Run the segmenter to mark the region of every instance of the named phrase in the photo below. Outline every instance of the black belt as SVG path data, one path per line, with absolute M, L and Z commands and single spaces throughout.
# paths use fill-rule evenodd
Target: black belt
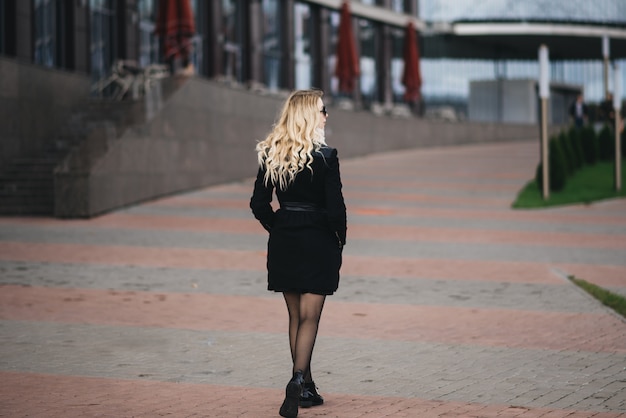
M 281 209 L 291 211 L 315 212 L 324 212 L 326 210 L 316 205 L 311 203 L 297 202 L 283 202 L 280 206 Z

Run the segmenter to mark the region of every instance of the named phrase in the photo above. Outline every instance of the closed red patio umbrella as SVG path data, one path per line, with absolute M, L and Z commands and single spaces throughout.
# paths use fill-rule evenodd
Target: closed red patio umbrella
M 176 58 L 182 58 L 182 66 L 186 67 L 188 63 L 192 45 L 191 40 L 195 32 L 195 23 L 190 0 L 159 0 L 155 32 L 160 37 L 165 61 L 172 64 Z
M 359 64 L 354 36 L 352 29 L 351 15 L 348 1 L 344 1 L 341 8 L 340 22 L 339 27 L 336 53 L 337 55 L 335 75 L 339 78 L 339 90 L 349 94 L 353 93 L 355 84 L 355 79 L 359 74 Z
M 419 64 L 419 50 L 417 40 L 417 35 L 413 23 L 409 22 L 405 31 L 404 54 L 404 70 L 402 78 L 402 82 L 405 87 L 404 99 L 408 102 L 414 102 L 419 100 L 421 96 L 421 83 L 422 83 Z

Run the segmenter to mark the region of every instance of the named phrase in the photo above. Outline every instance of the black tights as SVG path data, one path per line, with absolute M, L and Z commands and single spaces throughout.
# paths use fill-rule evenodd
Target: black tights
M 311 382 L 312 378 L 310 365 L 313 350 L 317 334 L 319 322 L 324 304 L 326 296 L 317 294 L 307 293 L 302 294 L 285 292 L 283 293 L 289 314 L 289 337 L 294 373 L 299 370 L 303 372 L 304 376 L 305 382 Z

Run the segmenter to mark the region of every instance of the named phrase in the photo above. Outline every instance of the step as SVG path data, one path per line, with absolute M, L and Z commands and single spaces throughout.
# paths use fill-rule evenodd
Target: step
M 20 172 L 11 171 L 0 174 L 0 183 L 30 182 L 53 181 L 53 173 L 45 172 L 33 172 L 27 170 Z
M 36 190 L 52 190 L 54 187 L 54 180 L 49 178 L 45 179 L 18 179 L 14 178 L 12 179 L 6 179 L 0 180 L 0 192 L 14 193 L 18 191 L 22 191 L 25 190 L 29 191 Z
M 25 216 L 40 215 L 38 216 L 47 215 L 52 216 L 54 211 L 52 207 L 34 206 L 7 206 L 0 204 L 0 215 L 5 216 Z
M 0 199 L 2 203 L 10 202 L 11 204 L 22 203 L 30 203 L 34 202 L 38 203 L 45 202 L 52 202 L 54 195 L 51 193 L 24 194 L 12 194 L 0 193 Z

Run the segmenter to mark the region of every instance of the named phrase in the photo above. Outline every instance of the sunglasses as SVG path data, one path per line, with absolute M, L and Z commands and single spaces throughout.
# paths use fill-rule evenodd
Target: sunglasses
M 326 117 L 328 117 L 328 113 L 326 109 L 326 105 L 325 107 L 324 105 L 320 111 L 320 113 L 321 113 Z

